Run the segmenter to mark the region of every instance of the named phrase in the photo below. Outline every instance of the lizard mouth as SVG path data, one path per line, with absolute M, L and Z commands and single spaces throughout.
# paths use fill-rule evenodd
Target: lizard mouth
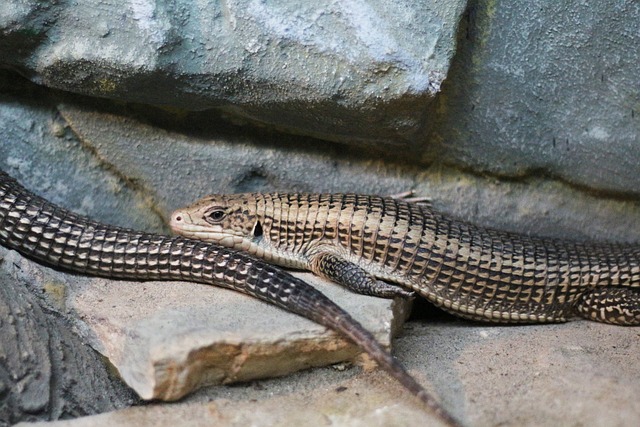
M 173 233 L 179 235 L 186 237 L 193 238 L 201 240 L 212 241 L 216 242 L 221 240 L 229 236 L 219 233 L 213 232 L 203 227 L 181 223 L 176 224 L 172 222 L 169 225 Z
M 217 233 L 206 227 L 200 226 L 192 223 L 189 213 L 177 211 L 172 214 L 169 222 L 169 226 L 174 234 L 181 235 L 185 237 L 194 238 L 202 240 L 217 241 L 225 237 L 224 235 Z
M 225 247 L 234 248 L 242 247 L 243 241 L 242 236 L 235 236 L 228 233 L 224 233 L 213 230 L 209 227 L 194 224 L 189 221 L 190 216 L 183 212 L 177 211 L 172 214 L 169 225 L 173 233 L 185 237 L 204 241 L 218 244 Z
M 206 230 L 202 227 L 192 226 L 182 224 L 178 227 L 171 225 L 172 231 L 176 234 L 189 238 L 216 244 L 230 248 L 238 248 L 242 246 L 244 241 L 241 237 L 232 235 L 214 232 L 210 230 Z

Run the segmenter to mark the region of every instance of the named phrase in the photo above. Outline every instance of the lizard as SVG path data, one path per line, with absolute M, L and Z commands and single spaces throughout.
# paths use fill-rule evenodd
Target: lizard
M 244 293 L 325 326 L 363 349 L 373 360 L 413 394 L 442 421 L 449 426 L 460 426 L 459 422 L 440 405 L 364 327 L 330 299 L 307 283 L 280 269 L 246 254 L 217 245 L 196 240 L 146 233 L 96 222 L 51 203 L 27 190 L 5 172 L 0 171 L 0 244 L 42 264 L 71 272 L 114 279 L 191 281 L 228 288 Z
M 441 214 L 430 206 L 387 197 L 351 194 L 312 194 L 249 193 L 233 195 L 211 195 L 173 213 L 170 224 L 174 232 L 192 238 L 215 242 L 225 246 L 245 251 L 272 263 L 291 268 L 307 270 L 359 293 L 383 297 L 404 296 L 408 292 L 413 292 L 454 315 L 470 320 L 498 323 L 530 323 L 563 322 L 577 317 L 620 325 L 640 325 L 640 246 L 599 243 L 581 243 L 564 240 L 539 238 L 482 227 Z

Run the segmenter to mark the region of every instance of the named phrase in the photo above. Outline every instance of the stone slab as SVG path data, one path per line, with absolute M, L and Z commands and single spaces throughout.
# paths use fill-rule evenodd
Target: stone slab
M 115 281 L 64 274 L 36 264 L 11 251 L 0 248 L 5 260 L 4 266 L 30 285 L 35 292 L 45 294 L 53 308 L 66 314 L 81 337 L 106 357 L 119 372 L 124 381 L 144 399 L 176 400 L 205 385 L 239 382 L 286 374 L 302 369 L 356 359 L 360 352 L 357 348 L 326 329 L 312 322 L 238 293 L 210 286 L 183 282 L 143 282 Z M 315 286 L 350 313 L 384 345 L 390 346 L 392 333 L 399 330 L 410 308 L 407 301 L 378 299 L 355 294 L 304 273 L 298 276 Z
M 506 426 L 551 427 L 569 425 L 626 427 L 640 424 L 640 410 L 636 397 L 640 391 L 640 361 L 636 356 L 640 351 L 640 336 L 637 329 L 577 321 L 559 325 L 489 326 L 448 319 L 412 321 L 407 324 L 401 337 L 396 340 L 396 354 L 400 361 L 466 425 L 475 427 Z M 133 408 L 92 417 L 40 425 L 55 427 L 90 427 L 101 425 L 169 426 L 178 421 L 183 425 L 195 426 L 214 425 L 220 426 L 323 425 L 358 427 L 412 427 L 418 425 L 439 425 L 404 391 L 382 372 L 351 369 L 342 372 L 329 368 L 320 368 L 281 378 L 257 382 L 250 385 L 202 390 L 179 405 L 157 405 Z
M 499 180 L 436 165 L 419 169 L 410 165 L 356 157 L 328 149 L 312 148 L 313 141 L 308 141 L 309 149 L 292 150 L 288 137 L 278 136 L 274 139 L 259 140 L 245 135 L 229 134 L 205 137 L 164 130 L 130 118 L 70 105 L 59 105 L 60 114 L 81 141 L 92 149 L 100 159 L 147 191 L 151 198 L 158 201 L 154 211 L 167 218 L 174 209 L 184 206 L 209 193 L 260 191 L 356 192 L 366 194 L 392 194 L 412 189 L 418 194 L 430 198 L 434 207 L 455 217 L 481 225 L 546 237 L 562 237 L 575 240 L 640 241 L 640 203 L 634 199 L 605 197 L 541 177 L 522 180 Z

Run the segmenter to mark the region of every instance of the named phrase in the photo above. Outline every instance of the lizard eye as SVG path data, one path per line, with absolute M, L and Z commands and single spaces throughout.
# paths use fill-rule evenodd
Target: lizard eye
M 223 219 L 226 215 L 226 213 L 224 210 L 217 208 L 219 209 L 214 209 L 210 211 L 205 214 L 206 219 L 210 222 L 218 222 Z

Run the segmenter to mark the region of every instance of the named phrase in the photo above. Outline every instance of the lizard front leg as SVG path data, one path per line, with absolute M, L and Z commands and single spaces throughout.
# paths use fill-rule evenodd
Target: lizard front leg
M 319 252 L 310 257 L 310 265 L 311 271 L 320 276 L 344 286 L 357 293 L 385 298 L 401 297 L 406 298 L 414 296 L 414 293 L 403 288 L 397 285 L 378 280 L 373 276 L 357 265 L 348 261 L 336 254 L 329 252 Z

